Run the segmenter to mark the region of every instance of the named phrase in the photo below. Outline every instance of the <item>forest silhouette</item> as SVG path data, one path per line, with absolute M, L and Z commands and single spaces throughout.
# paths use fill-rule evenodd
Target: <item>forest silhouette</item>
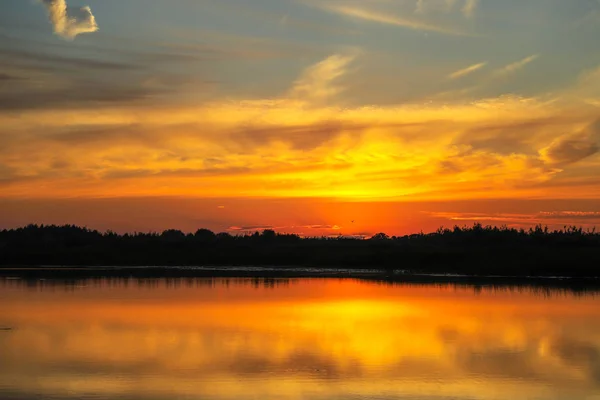
M 187 234 L 178 230 L 167 230 L 161 233 L 148 233 L 118 234 L 111 231 L 102 232 L 72 225 L 35 225 L 0 231 L 0 263 L 1 267 L 46 266 L 268 266 L 283 270 L 290 267 L 355 268 L 392 271 L 401 270 L 406 273 L 465 274 L 469 275 L 599 277 L 600 234 L 593 230 L 587 231 L 574 226 L 553 231 L 540 225 L 526 230 L 475 224 L 469 227 L 440 228 L 437 232 L 391 237 L 381 232 L 368 239 L 342 237 L 301 237 L 297 235 L 280 233 L 270 230 L 235 236 L 228 233 L 215 233 L 204 228 Z

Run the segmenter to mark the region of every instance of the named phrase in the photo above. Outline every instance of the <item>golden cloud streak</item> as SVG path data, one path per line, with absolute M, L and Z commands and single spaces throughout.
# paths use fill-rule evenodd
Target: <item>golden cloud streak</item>
M 596 107 L 582 102 L 563 102 L 511 95 L 461 104 L 414 104 L 374 107 L 337 107 L 338 79 L 344 75 L 355 56 L 334 55 L 307 69 L 282 98 L 207 103 L 203 105 L 157 106 L 67 110 L 34 110 L 0 115 L 0 166 L 5 172 L 0 184 L 3 197 L 64 197 L 161 196 L 165 195 L 215 197 L 319 197 L 353 199 L 446 199 L 467 198 L 564 196 L 564 187 L 576 183 L 569 195 L 584 198 L 598 196 L 600 191 L 592 182 L 562 173 L 573 164 L 592 166 L 597 157 L 598 139 L 594 121 L 598 116 Z

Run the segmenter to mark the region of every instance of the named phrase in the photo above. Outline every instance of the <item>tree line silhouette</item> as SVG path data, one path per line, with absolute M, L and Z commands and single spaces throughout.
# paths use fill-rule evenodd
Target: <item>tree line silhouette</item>
M 302 237 L 292 234 L 282 234 L 271 230 L 236 236 L 226 233 L 215 233 L 207 229 L 199 229 L 193 234 L 171 229 L 158 233 L 117 234 L 111 231 L 102 232 L 72 225 L 30 225 L 19 228 L 0 231 L 0 266 L 8 267 L 25 266 L 259 266 L 290 267 L 363 268 L 381 270 L 400 270 L 413 273 L 440 273 L 489 275 L 600 277 L 600 233 L 572 226 L 557 230 L 539 226 L 527 230 L 504 227 L 485 226 L 477 223 L 470 227 L 441 228 L 435 232 L 390 237 L 384 233 L 377 234 L 366 240 L 346 237 Z

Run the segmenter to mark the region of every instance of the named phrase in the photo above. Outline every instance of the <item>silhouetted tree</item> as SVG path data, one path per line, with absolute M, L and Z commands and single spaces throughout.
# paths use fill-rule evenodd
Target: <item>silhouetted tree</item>
M 387 234 L 383 233 L 379 233 L 372 236 L 371 239 L 372 240 L 378 241 L 389 240 L 390 238 Z
M 161 237 L 168 240 L 173 241 L 178 241 L 184 238 L 185 238 L 185 234 L 182 231 L 178 230 L 170 229 L 162 232 Z
M 194 235 L 196 239 L 197 239 L 202 242 L 210 242 L 215 241 L 216 237 L 215 233 L 210 230 L 202 228 L 197 230 Z
M 230 233 L 226 232 L 221 232 L 216 235 L 216 237 L 217 239 L 222 240 L 227 240 L 232 238 L 232 235 Z
M 216 234 L 206 229 L 199 229 L 193 234 L 186 234 L 178 230 L 166 230 L 161 233 L 127 233 L 121 235 L 111 231 L 104 233 L 77 226 L 33 225 L 0 231 L 0 265 L 269 265 L 281 267 L 302 265 L 323 267 L 370 268 L 393 270 L 397 269 L 420 272 L 511 275 L 600 276 L 600 268 L 597 262 L 586 262 L 600 259 L 600 235 L 593 230 L 584 231 L 581 227 L 567 226 L 557 231 L 540 225 L 527 230 L 476 224 L 470 227 L 441 228 L 432 233 L 390 237 L 383 233 L 379 233 L 366 240 L 341 236 L 334 238 L 301 238 L 297 235 L 277 233 L 271 229 L 249 235 L 234 236 L 226 232 Z
M 267 241 L 274 240 L 277 236 L 277 235 L 275 231 L 271 229 L 267 229 L 262 232 L 262 238 L 265 240 L 269 240 Z

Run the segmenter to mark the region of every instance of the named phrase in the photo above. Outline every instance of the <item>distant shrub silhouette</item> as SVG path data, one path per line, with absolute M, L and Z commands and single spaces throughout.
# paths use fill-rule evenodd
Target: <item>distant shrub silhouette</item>
M 195 232 L 194 237 L 198 240 L 204 242 L 214 242 L 216 238 L 216 237 L 215 233 L 210 230 L 202 228 L 203 229 L 199 229 Z
M 155 265 L 159 266 L 180 265 L 220 266 L 233 265 L 305 266 L 324 267 L 366 268 L 409 271 L 415 273 L 457 273 L 483 275 L 519 275 L 600 276 L 599 264 L 588 260 L 600 260 L 600 235 L 593 230 L 585 231 L 581 227 L 569 226 L 554 231 L 540 225 L 527 230 L 474 224 L 470 227 L 441 228 L 432 233 L 422 233 L 392 238 L 380 232 L 367 240 L 343 237 L 329 238 L 304 238 L 291 234 L 281 234 L 271 230 L 250 234 L 234 236 L 227 232 L 215 233 L 207 229 L 199 229 L 194 233 L 187 234 L 178 230 L 166 230 L 161 233 L 136 233 L 120 235 L 110 231 L 104 233 L 72 225 L 30 225 L 20 228 L 0 231 L 0 265 L 8 266 L 31 265 L 81 265 L 85 266 L 108 265 Z
M 369 239 L 372 240 L 389 240 L 390 238 L 387 234 L 383 233 L 379 233 L 374 235 Z

